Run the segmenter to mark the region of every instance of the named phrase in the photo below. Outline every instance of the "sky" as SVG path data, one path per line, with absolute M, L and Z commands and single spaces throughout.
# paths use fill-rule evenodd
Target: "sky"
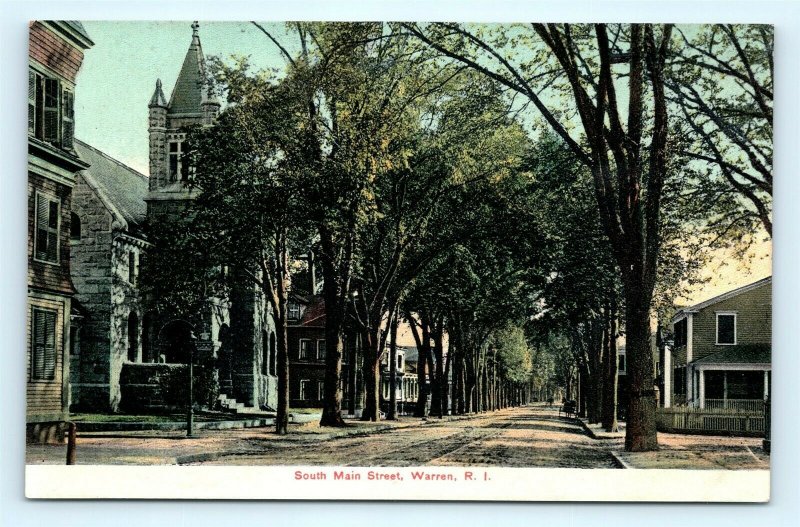
M 156 79 L 162 79 L 165 96 L 169 98 L 192 37 L 191 21 L 161 22 L 110 22 L 88 21 L 82 23 L 96 45 L 87 50 L 77 79 L 76 98 L 76 134 L 78 138 L 143 173 L 148 175 L 148 103 L 155 87 Z M 228 60 L 233 56 L 247 56 L 254 70 L 286 67 L 276 46 L 250 22 L 200 22 L 199 32 L 204 54 Z M 760 233 L 747 261 L 738 260 L 729 253 L 719 252 L 702 274 L 710 280 L 698 286 L 678 301 L 684 305 L 697 303 L 729 290 L 771 275 L 772 245 L 765 233 Z M 291 51 L 295 46 L 281 23 L 262 23 Z M 406 328 L 401 338 L 405 346 L 414 342 Z
M 166 97 L 169 98 L 192 37 L 191 21 L 174 22 L 82 22 L 95 45 L 87 51 L 76 82 L 76 137 L 147 175 L 148 171 L 148 103 L 154 91 L 157 78 L 161 79 Z M 201 22 L 199 32 L 205 57 L 214 55 L 227 60 L 233 55 L 248 55 L 255 69 L 284 68 L 284 62 L 275 46 L 250 22 Z M 263 24 L 278 35 L 286 36 L 282 24 Z

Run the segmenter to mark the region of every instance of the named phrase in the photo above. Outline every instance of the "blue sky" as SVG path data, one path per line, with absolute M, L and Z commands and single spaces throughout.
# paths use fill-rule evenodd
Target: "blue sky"
M 177 76 L 191 40 L 191 21 L 161 22 L 82 22 L 95 45 L 87 51 L 77 79 L 76 108 L 76 137 L 144 173 L 148 174 L 148 154 L 147 107 L 158 77 L 162 80 L 166 97 L 169 98 Z M 255 69 L 284 67 L 284 62 L 274 44 L 250 22 L 201 22 L 199 32 L 205 56 L 215 55 L 225 59 L 235 55 L 249 56 Z M 281 23 L 263 25 L 285 39 L 286 34 Z

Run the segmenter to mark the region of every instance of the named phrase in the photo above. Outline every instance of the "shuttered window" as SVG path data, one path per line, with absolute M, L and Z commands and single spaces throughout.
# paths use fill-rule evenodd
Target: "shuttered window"
M 56 312 L 39 309 L 33 309 L 33 334 L 31 366 L 31 378 L 34 380 L 55 380 L 56 358 L 56 349 L 55 344 L 56 338 Z
M 35 259 L 41 261 L 53 263 L 58 263 L 59 245 L 60 204 L 58 200 L 55 200 L 37 192 L 35 204 L 36 208 Z
M 36 104 L 37 82 L 38 76 L 33 71 L 29 71 L 29 80 L 28 103 L 28 134 L 36 136 L 36 110 L 37 106 Z
M 55 78 L 49 77 L 33 70 L 29 70 L 28 111 L 28 134 L 67 150 L 73 150 L 74 136 L 74 92 Z

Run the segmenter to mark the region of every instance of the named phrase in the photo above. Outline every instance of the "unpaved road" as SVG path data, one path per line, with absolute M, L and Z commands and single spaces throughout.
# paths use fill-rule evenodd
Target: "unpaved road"
M 352 466 L 413 466 L 428 465 L 597 468 L 616 468 L 607 449 L 599 442 L 588 437 L 581 427 L 573 421 L 558 417 L 555 411 L 538 406 L 505 410 L 459 420 L 439 421 L 434 418 L 422 425 L 396 429 L 364 436 L 350 436 L 321 441 L 304 441 L 288 443 L 265 441 L 245 455 L 230 455 L 207 461 L 202 464 L 235 465 L 329 465 Z

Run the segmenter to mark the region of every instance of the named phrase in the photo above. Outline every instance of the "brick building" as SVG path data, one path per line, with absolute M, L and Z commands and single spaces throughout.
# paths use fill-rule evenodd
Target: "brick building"
M 29 25 L 28 170 L 28 224 L 27 373 L 27 419 L 28 439 L 37 441 L 57 439 L 69 406 L 69 363 L 67 355 L 71 339 L 71 317 L 76 314 L 71 303 L 74 291 L 70 278 L 70 208 L 76 172 L 88 167 L 78 158 L 73 145 L 74 123 L 75 80 L 83 59 L 83 53 L 94 44 L 78 21 L 35 21 Z

